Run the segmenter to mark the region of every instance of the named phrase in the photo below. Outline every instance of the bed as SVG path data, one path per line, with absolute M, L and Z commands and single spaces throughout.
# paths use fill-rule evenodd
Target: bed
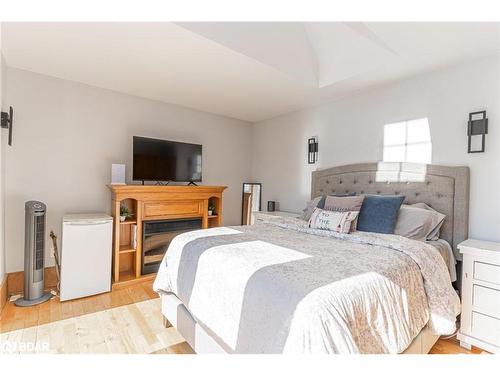
M 162 313 L 166 322 L 176 327 L 196 353 L 427 353 L 440 336 L 453 333 L 460 306 L 458 296 L 452 286 L 447 264 L 438 250 L 430 244 L 398 236 L 364 232 L 345 234 L 309 228 L 302 219 L 274 217 L 252 226 L 215 228 L 184 233 L 173 240 L 160 267 L 154 286 L 161 299 Z M 405 203 L 425 203 L 446 215 L 440 238 L 449 243 L 454 251 L 457 244 L 467 237 L 468 223 L 469 171 L 467 167 L 455 167 L 401 163 L 367 163 L 329 168 L 312 173 L 311 197 L 333 193 L 384 194 L 405 195 Z

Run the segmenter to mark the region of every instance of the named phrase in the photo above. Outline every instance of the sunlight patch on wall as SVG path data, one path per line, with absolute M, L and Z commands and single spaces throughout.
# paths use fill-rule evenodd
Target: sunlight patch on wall
M 402 122 L 387 124 L 384 127 L 384 135 L 383 162 L 405 162 L 429 164 L 432 162 L 432 145 L 428 118 L 421 118 Z
M 427 170 L 427 165 L 419 163 L 386 162 L 379 162 L 377 165 L 377 169 L 374 181 L 387 183 L 396 182 L 421 182 L 425 181 Z

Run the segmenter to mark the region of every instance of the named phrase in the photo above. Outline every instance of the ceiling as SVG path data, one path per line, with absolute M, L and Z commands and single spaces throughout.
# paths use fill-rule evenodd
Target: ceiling
M 252 122 L 259 121 L 350 95 L 361 90 L 488 55 L 492 55 L 500 50 L 500 23 L 346 23 L 338 22 L 324 23 L 234 22 L 176 23 L 165 22 L 161 23 L 2 23 L 2 51 L 8 66 L 65 79 Z

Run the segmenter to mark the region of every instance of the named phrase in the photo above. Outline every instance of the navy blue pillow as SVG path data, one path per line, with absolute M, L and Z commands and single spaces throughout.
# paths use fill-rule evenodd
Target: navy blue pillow
M 405 196 L 393 196 L 371 195 L 365 195 L 358 219 L 357 230 L 378 233 L 393 234 L 400 207 L 405 199 Z
M 340 197 L 356 196 L 356 193 L 354 192 L 350 193 L 346 193 L 334 194 L 328 194 L 329 196 Z M 319 208 L 324 209 L 324 207 L 326 200 L 326 196 L 328 195 L 323 195 L 321 199 L 318 203 L 316 207 Z

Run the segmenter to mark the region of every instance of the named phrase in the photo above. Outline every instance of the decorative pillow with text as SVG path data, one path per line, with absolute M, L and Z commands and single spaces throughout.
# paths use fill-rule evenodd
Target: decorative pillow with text
M 329 230 L 341 233 L 350 233 L 353 226 L 360 212 L 354 211 L 330 211 L 316 208 L 311 216 L 309 220 L 309 227 L 317 229 Z

